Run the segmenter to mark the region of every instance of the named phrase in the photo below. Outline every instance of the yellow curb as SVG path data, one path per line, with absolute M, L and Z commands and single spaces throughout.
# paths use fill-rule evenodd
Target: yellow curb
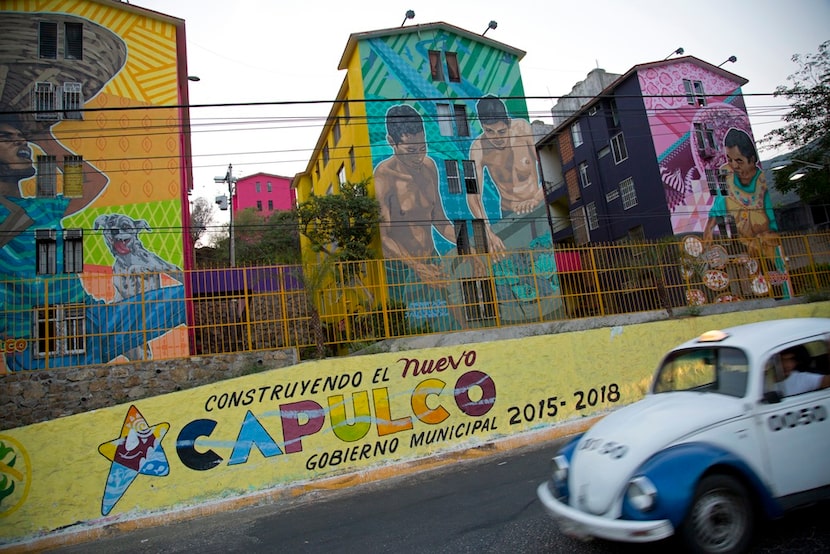
M 339 490 L 396 477 L 400 477 L 439 468 L 462 459 L 477 459 L 542 442 L 547 442 L 585 431 L 604 415 L 598 415 L 544 429 L 499 439 L 463 450 L 446 452 L 431 457 L 396 463 L 360 471 L 253 493 L 238 497 L 213 501 L 175 511 L 140 516 L 126 520 L 100 523 L 86 528 L 59 531 L 21 543 L 4 546 L 0 545 L 0 552 L 11 554 L 40 551 L 100 540 L 150 527 L 180 522 L 288 499 L 296 499 L 317 492 Z

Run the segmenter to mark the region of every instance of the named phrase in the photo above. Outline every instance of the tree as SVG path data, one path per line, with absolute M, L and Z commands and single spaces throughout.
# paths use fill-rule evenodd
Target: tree
M 194 246 L 204 234 L 213 222 L 214 218 L 214 204 L 203 197 L 197 197 L 193 202 L 190 213 L 190 235 L 191 242 Z
M 828 155 L 830 148 L 830 39 L 819 45 L 817 53 L 804 55 L 794 54 L 791 59 L 800 68 L 786 79 L 793 84 L 778 86 L 773 96 L 788 98 L 792 108 L 784 117 L 785 125 L 766 134 L 762 142 L 771 147 L 787 147 L 795 149 L 794 157 L 807 162 L 824 166 L 823 170 L 810 172 L 804 177 L 796 181 L 789 181 L 790 171 L 779 172 L 776 176 L 776 188 L 783 192 L 796 191 L 801 199 L 806 203 L 830 202 L 830 171 Z
M 370 246 L 380 220 L 380 209 L 377 200 L 368 196 L 367 191 L 368 180 L 356 183 L 345 182 L 340 185 L 340 194 L 320 196 L 313 195 L 299 206 L 297 212 L 300 233 L 308 238 L 314 251 L 323 253 L 334 261 L 361 261 L 376 257 Z

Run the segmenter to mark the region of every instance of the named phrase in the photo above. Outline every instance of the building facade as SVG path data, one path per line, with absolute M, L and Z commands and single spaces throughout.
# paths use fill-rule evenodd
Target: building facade
M 232 199 L 232 208 L 237 216 L 242 210 L 251 209 L 258 215 L 266 219 L 276 211 L 287 211 L 293 209 L 296 205 L 296 190 L 291 187 L 291 178 L 262 172 L 238 178 L 234 187 L 235 193 Z
M 522 322 L 527 314 L 552 313 L 561 308 L 553 255 L 548 248 L 551 238 L 531 126 L 529 122 L 519 64 L 525 52 L 442 22 L 351 34 L 338 67 L 348 72 L 306 170 L 294 178 L 300 204 L 310 195 L 337 194 L 341 183 L 368 181 L 368 190 L 379 201 L 382 220 L 376 250 L 385 261 L 385 275 L 364 277 L 385 282 L 386 303 L 405 309 L 410 325 L 424 325 L 435 331 L 476 327 L 494 320 Z M 305 256 L 312 256 L 306 242 L 302 243 Z M 532 279 L 538 286 L 527 286 Z
M 787 279 L 778 227 L 766 176 L 760 162 L 741 89 L 747 80 L 691 56 L 634 66 L 568 115 L 538 146 L 556 242 L 576 244 L 613 243 L 678 236 L 683 238 L 689 270 L 683 278 L 706 287 L 693 290 L 695 303 L 721 298 L 732 270 L 751 273 L 753 286 L 749 294 L 765 294 L 772 285 L 784 285 Z
M 4 139 L 0 209 L 0 285 L 3 295 L 0 336 L 6 342 L 2 370 L 15 371 L 140 359 L 187 356 L 185 269 L 191 265 L 187 193 L 192 184 L 184 21 L 118 1 L 96 0 L 62 5 L 58 11 L 53 2 L 0 2 L 0 65 L 5 71 L 0 105 L 0 129 Z

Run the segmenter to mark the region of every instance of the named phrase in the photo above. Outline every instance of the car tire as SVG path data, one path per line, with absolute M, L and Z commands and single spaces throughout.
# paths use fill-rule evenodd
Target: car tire
M 689 512 L 681 526 L 680 533 L 686 545 L 691 552 L 706 554 L 733 554 L 746 551 L 750 544 L 754 532 L 755 516 L 750 496 L 745 486 L 735 478 L 725 475 L 712 475 L 706 477 L 698 484 Z

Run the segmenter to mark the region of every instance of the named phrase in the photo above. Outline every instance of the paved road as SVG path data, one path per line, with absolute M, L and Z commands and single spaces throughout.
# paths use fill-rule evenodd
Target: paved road
M 628 545 L 598 541 L 582 543 L 561 535 L 544 514 L 535 495 L 535 487 L 546 475 L 552 447 L 529 446 L 509 453 L 451 465 L 442 469 L 340 491 L 325 492 L 277 505 L 260 506 L 150 529 L 144 529 L 90 543 L 61 548 L 53 552 L 90 554 L 137 553 L 324 553 L 328 554 L 345 553 L 531 553 L 654 554 L 677 550 L 674 544 Z M 830 548 L 830 506 L 822 505 L 763 527 L 754 552 L 760 554 L 829 552 Z

